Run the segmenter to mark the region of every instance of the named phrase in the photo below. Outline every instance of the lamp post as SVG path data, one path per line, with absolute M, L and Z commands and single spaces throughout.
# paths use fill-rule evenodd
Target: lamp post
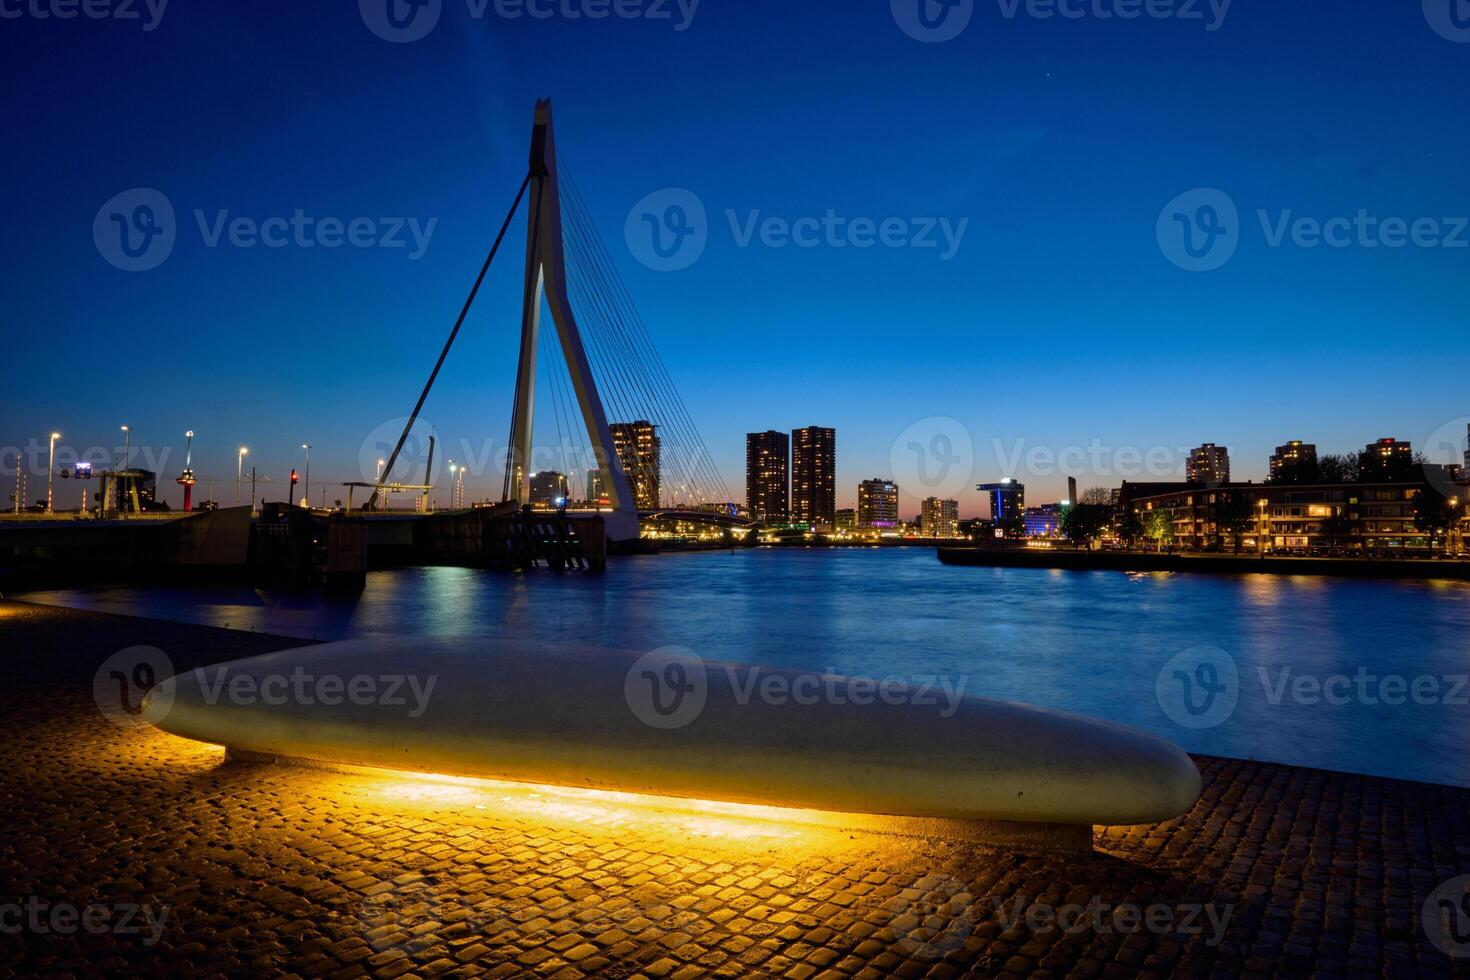
M 1260 511 L 1260 520 L 1258 523 L 1258 550 L 1262 559 L 1265 557 L 1266 539 L 1269 529 L 1269 524 L 1267 512 L 1268 500 L 1262 497 L 1258 502 Z
M 243 459 L 249 452 L 248 447 L 242 446 L 238 448 L 237 457 L 237 469 L 236 502 L 237 507 L 241 504 L 241 496 L 243 477 Z
M 121 429 L 125 434 L 125 450 L 120 470 L 125 472 L 128 468 L 130 456 L 130 425 L 122 425 Z M 123 482 L 125 478 L 120 475 L 115 479 L 118 510 L 125 514 Z
M 301 447 L 305 452 L 304 479 L 304 498 L 307 508 L 310 509 L 310 492 L 309 462 L 311 445 L 303 443 Z
M 50 436 L 48 467 L 47 500 L 46 512 L 49 516 L 53 511 L 53 489 L 54 455 L 56 440 L 60 438 L 61 434 L 53 431 Z
M 448 506 L 451 510 L 455 509 L 456 483 L 457 464 L 451 459 L 448 467 L 451 478 L 451 499 Z

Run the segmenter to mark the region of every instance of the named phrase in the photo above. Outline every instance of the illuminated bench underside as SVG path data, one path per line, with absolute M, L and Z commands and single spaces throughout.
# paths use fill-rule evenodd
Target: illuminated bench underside
M 640 699 L 642 664 L 627 685 L 636 655 L 467 639 L 372 638 L 294 649 L 182 674 L 159 685 L 145 701 L 144 716 L 163 731 L 254 755 L 621 792 L 863 815 L 904 818 L 920 828 L 939 820 L 1081 826 L 1153 823 L 1186 811 L 1199 796 L 1200 776 L 1190 757 L 1169 742 L 1146 733 L 1061 712 L 969 697 L 950 704 L 937 688 L 921 699 L 875 698 L 861 705 L 845 697 L 766 699 L 748 687 L 751 667 L 689 664 L 686 678 L 704 678 L 704 706 L 684 727 L 660 729 L 643 722 L 649 708 Z M 383 678 L 406 673 L 434 686 L 419 717 L 412 687 L 400 686 L 393 705 L 339 695 L 333 704 L 297 697 L 275 677 L 341 678 L 344 690 L 355 677 Z M 851 690 L 837 681 L 813 685 L 809 676 L 803 691 Z M 758 678 L 779 676 L 792 691 L 798 674 L 761 669 Z M 381 694 L 392 682 L 376 681 Z

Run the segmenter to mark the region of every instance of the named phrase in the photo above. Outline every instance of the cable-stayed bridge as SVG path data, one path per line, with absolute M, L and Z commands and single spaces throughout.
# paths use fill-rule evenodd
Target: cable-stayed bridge
M 726 505 L 733 499 L 667 370 L 573 179 L 558 159 L 549 99 L 536 103 L 528 171 L 402 434 L 374 487 L 371 508 L 381 504 L 394 466 L 522 202 L 526 204 L 526 239 L 520 347 L 502 497 L 507 506 L 529 503 L 532 468 L 550 455 L 555 469 L 567 476 L 569 497 L 594 501 L 613 542 L 637 538 L 642 520 L 708 524 L 721 527 L 750 526 Z M 555 449 L 544 448 L 554 430 Z

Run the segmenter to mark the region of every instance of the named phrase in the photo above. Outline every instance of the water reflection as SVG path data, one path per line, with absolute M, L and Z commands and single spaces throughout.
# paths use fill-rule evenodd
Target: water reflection
M 325 639 L 377 633 L 477 636 L 549 643 L 596 643 L 638 650 L 684 645 L 704 658 L 871 676 L 943 672 L 974 694 L 1073 710 L 1152 730 L 1194 751 L 1469 785 L 1470 691 L 1454 686 L 1470 669 L 1470 587 L 1464 583 L 1368 581 L 1258 575 L 1230 576 L 948 568 L 918 549 L 801 550 L 647 556 L 620 560 L 604 576 L 510 575 L 451 568 L 415 569 L 373 574 L 359 597 L 289 596 L 226 587 L 124 588 L 36 594 L 27 598 L 107 611 Z M 1237 668 L 1239 691 L 1234 711 L 1216 727 L 1190 730 L 1172 721 L 1160 702 L 1159 672 L 1179 652 L 1205 644 L 1227 652 Z M 1432 677 L 1441 692 L 1433 702 L 1390 704 L 1371 692 L 1340 705 L 1320 695 L 1360 670 L 1425 686 Z

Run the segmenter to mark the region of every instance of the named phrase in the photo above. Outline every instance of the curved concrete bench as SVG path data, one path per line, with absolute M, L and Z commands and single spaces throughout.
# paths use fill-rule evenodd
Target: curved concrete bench
M 888 685 L 884 690 L 843 678 L 663 657 L 463 639 L 370 638 L 295 649 L 184 673 L 159 684 L 144 701 L 144 718 L 167 732 L 253 754 L 653 795 L 900 817 L 1081 825 L 1120 825 L 1165 821 L 1188 809 L 1199 796 L 1200 776 L 1190 757 L 1169 742 L 1143 732 L 1083 717 L 1017 704 Z

